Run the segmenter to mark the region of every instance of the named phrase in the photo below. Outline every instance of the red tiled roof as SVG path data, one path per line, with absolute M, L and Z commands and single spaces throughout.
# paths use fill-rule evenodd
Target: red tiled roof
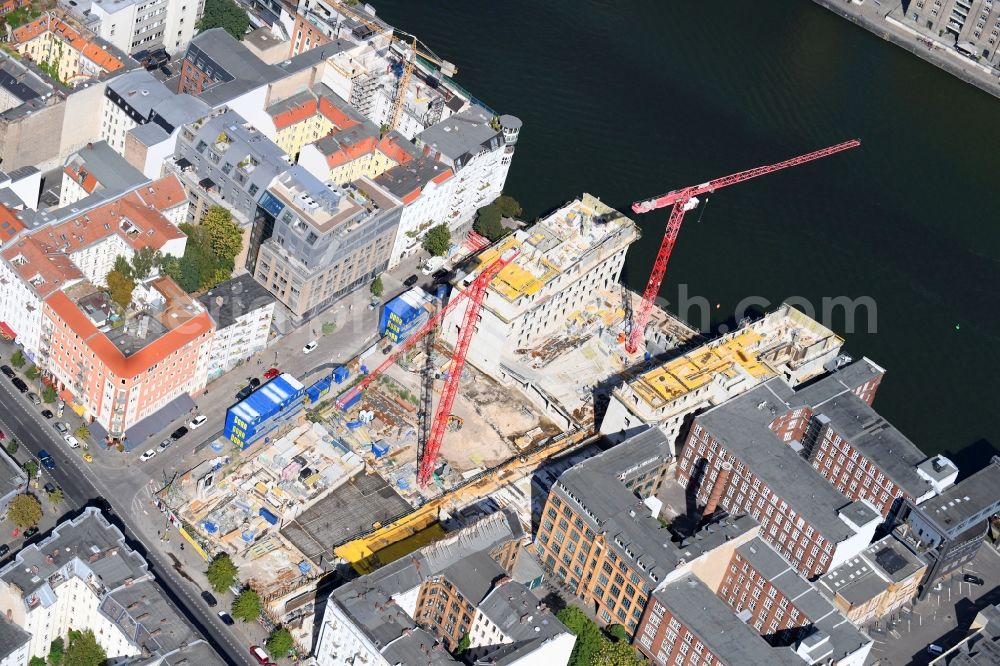
M 368 136 L 357 142 L 351 143 L 342 143 L 340 149 L 333 153 L 327 156 L 328 165 L 332 168 L 337 167 L 350 162 L 374 151 L 377 145 L 376 137 L 372 136 Z
M 450 168 L 440 174 L 436 176 L 432 179 L 435 183 L 439 184 L 443 183 L 449 179 L 454 175 Z
M 19 239 L 16 243 L 6 246 L 0 254 L 10 263 L 21 279 L 32 284 L 36 292 L 43 298 L 69 281 L 85 278 L 83 274 L 71 261 L 65 253 L 48 253 L 45 247 L 32 236 Z M 37 277 L 41 280 L 37 284 L 33 282 Z
M 321 96 L 319 102 L 319 112 L 340 129 L 347 129 L 360 123 L 353 119 L 338 106 L 331 101 L 327 96 Z
M 0 204 L 0 243 L 8 241 L 25 229 L 23 224 L 16 216 L 16 212 Z
M 99 183 L 94 175 L 82 167 L 74 168 L 70 166 L 64 166 L 64 173 L 83 188 L 88 194 L 93 193 Z
M 52 314 L 63 322 L 89 347 L 109 370 L 119 377 L 132 377 L 143 373 L 163 359 L 214 328 L 214 324 L 207 312 L 202 312 L 161 336 L 137 352 L 127 357 L 103 334 L 64 292 L 57 291 L 44 300 Z
M 169 209 L 181 204 L 186 204 L 187 200 L 186 193 L 178 177 L 174 174 L 170 174 L 144 186 L 134 191 L 137 197 L 148 206 L 160 211 Z
M 32 22 L 19 27 L 13 31 L 13 41 L 15 45 L 20 45 L 30 41 L 47 32 L 53 32 L 65 40 L 71 48 L 93 62 L 107 72 L 115 71 L 124 67 L 122 61 L 98 44 L 82 35 L 64 21 L 55 16 L 48 13 L 44 13 Z
M 275 115 L 273 121 L 275 126 L 278 131 L 282 130 L 290 126 L 303 121 L 316 114 L 317 108 L 317 103 L 315 99 L 307 101 L 301 105 Z
M 405 164 L 413 159 L 411 155 L 405 150 L 392 138 L 385 136 L 379 143 L 378 150 L 398 164 Z

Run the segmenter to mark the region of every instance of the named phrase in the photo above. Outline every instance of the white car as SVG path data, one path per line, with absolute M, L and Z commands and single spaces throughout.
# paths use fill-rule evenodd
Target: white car
M 196 429 L 203 425 L 207 420 L 207 416 L 203 415 L 198 415 L 190 421 L 188 425 L 191 430 Z
M 149 460 L 156 455 L 156 451 L 153 449 L 149 449 L 140 456 L 140 461 L 144 462 Z
M 67 434 L 63 436 L 65 441 L 69 447 L 74 449 L 79 448 L 80 444 L 78 440 L 73 434 Z
M 305 345 L 302 350 L 303 354 L 308 354 L 315 350 L 318 346 L 318 341 L 312 340 Z

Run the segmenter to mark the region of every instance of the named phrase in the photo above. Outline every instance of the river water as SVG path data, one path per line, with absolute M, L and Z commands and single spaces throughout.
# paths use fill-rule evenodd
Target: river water
M 390 23 L 419 35 L 436 53 L 458 65 L 457 80 L 498 112 L 515 114 L 525 122 L 506 188 L 532 219 L 588 190 L 624 212 L 632 201 L 859 137 L 862 147 L 720 191 L 686 217 L 661 294 L 676 312 L 682 292 L 710 303 L 712 331 L 733 318 L 743 298 L 774 304 L 793 297 L 822 315 L 823 298 L 871 299 L 875 308 L 859 309 L 851 331 L 841 309 L 823 322 L 846 337 L 848 353 L 867 356 L 888 370 L 875 401 L 875 408 L 927 453 L 947 452 L 967 471 L 986 464 L 1000 442 L 997 385 L 999 367 L 1000 195 L 992 160 L 1000 151 L 1000 102 L 805 0 L 729 3 L 670 0 L 434 0 L 377 0 L 378 13 Z M 645 235 L 628 256 L 624 279 L 631 288 L 643 289 L 668 215 L 661 211 L 638 217 Z M 679 313 L 698 322 L 699 309 Z

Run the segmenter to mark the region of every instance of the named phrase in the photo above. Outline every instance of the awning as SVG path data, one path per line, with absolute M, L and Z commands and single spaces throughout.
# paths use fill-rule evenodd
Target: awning
M 125 444 L 126 450 L 130 451 L 139 446 L 148 446 L 145 440 L 171 425 L 176 420 L 189 413 L 195 407 L 195 403 L 187 393 L 183 393 L 176 398 L 162 407 L 156 412 L 148 416 L 126 429 L 125 436 L 126 440 Z
M 17 336 L 16 332 L 5 322 L 0 321 L 0 337 L 6 340 L 14 340 Z

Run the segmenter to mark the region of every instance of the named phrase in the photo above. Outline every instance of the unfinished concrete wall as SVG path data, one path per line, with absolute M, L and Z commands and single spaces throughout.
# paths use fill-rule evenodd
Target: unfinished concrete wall
M 59 152 L 60 156 L 68 155 L 84 147 L 89 143 L 100 140 L 100 127 L 103 114 L 105 82 L 95 82 L 86 84 L 69 95 L 66 101 L 66 110 L 61 129 Z
M 53 97 L 46 101 L 48 105 L 35 109 L 30 109 L 30 113 L 18 114 L 17 118 L 0 120 L 0 169 L 8 172 L 20 167 L 32 165 L 43 171 L 56 166 L 60 158 L 60 136 L 66 107 L 63 99 Z

